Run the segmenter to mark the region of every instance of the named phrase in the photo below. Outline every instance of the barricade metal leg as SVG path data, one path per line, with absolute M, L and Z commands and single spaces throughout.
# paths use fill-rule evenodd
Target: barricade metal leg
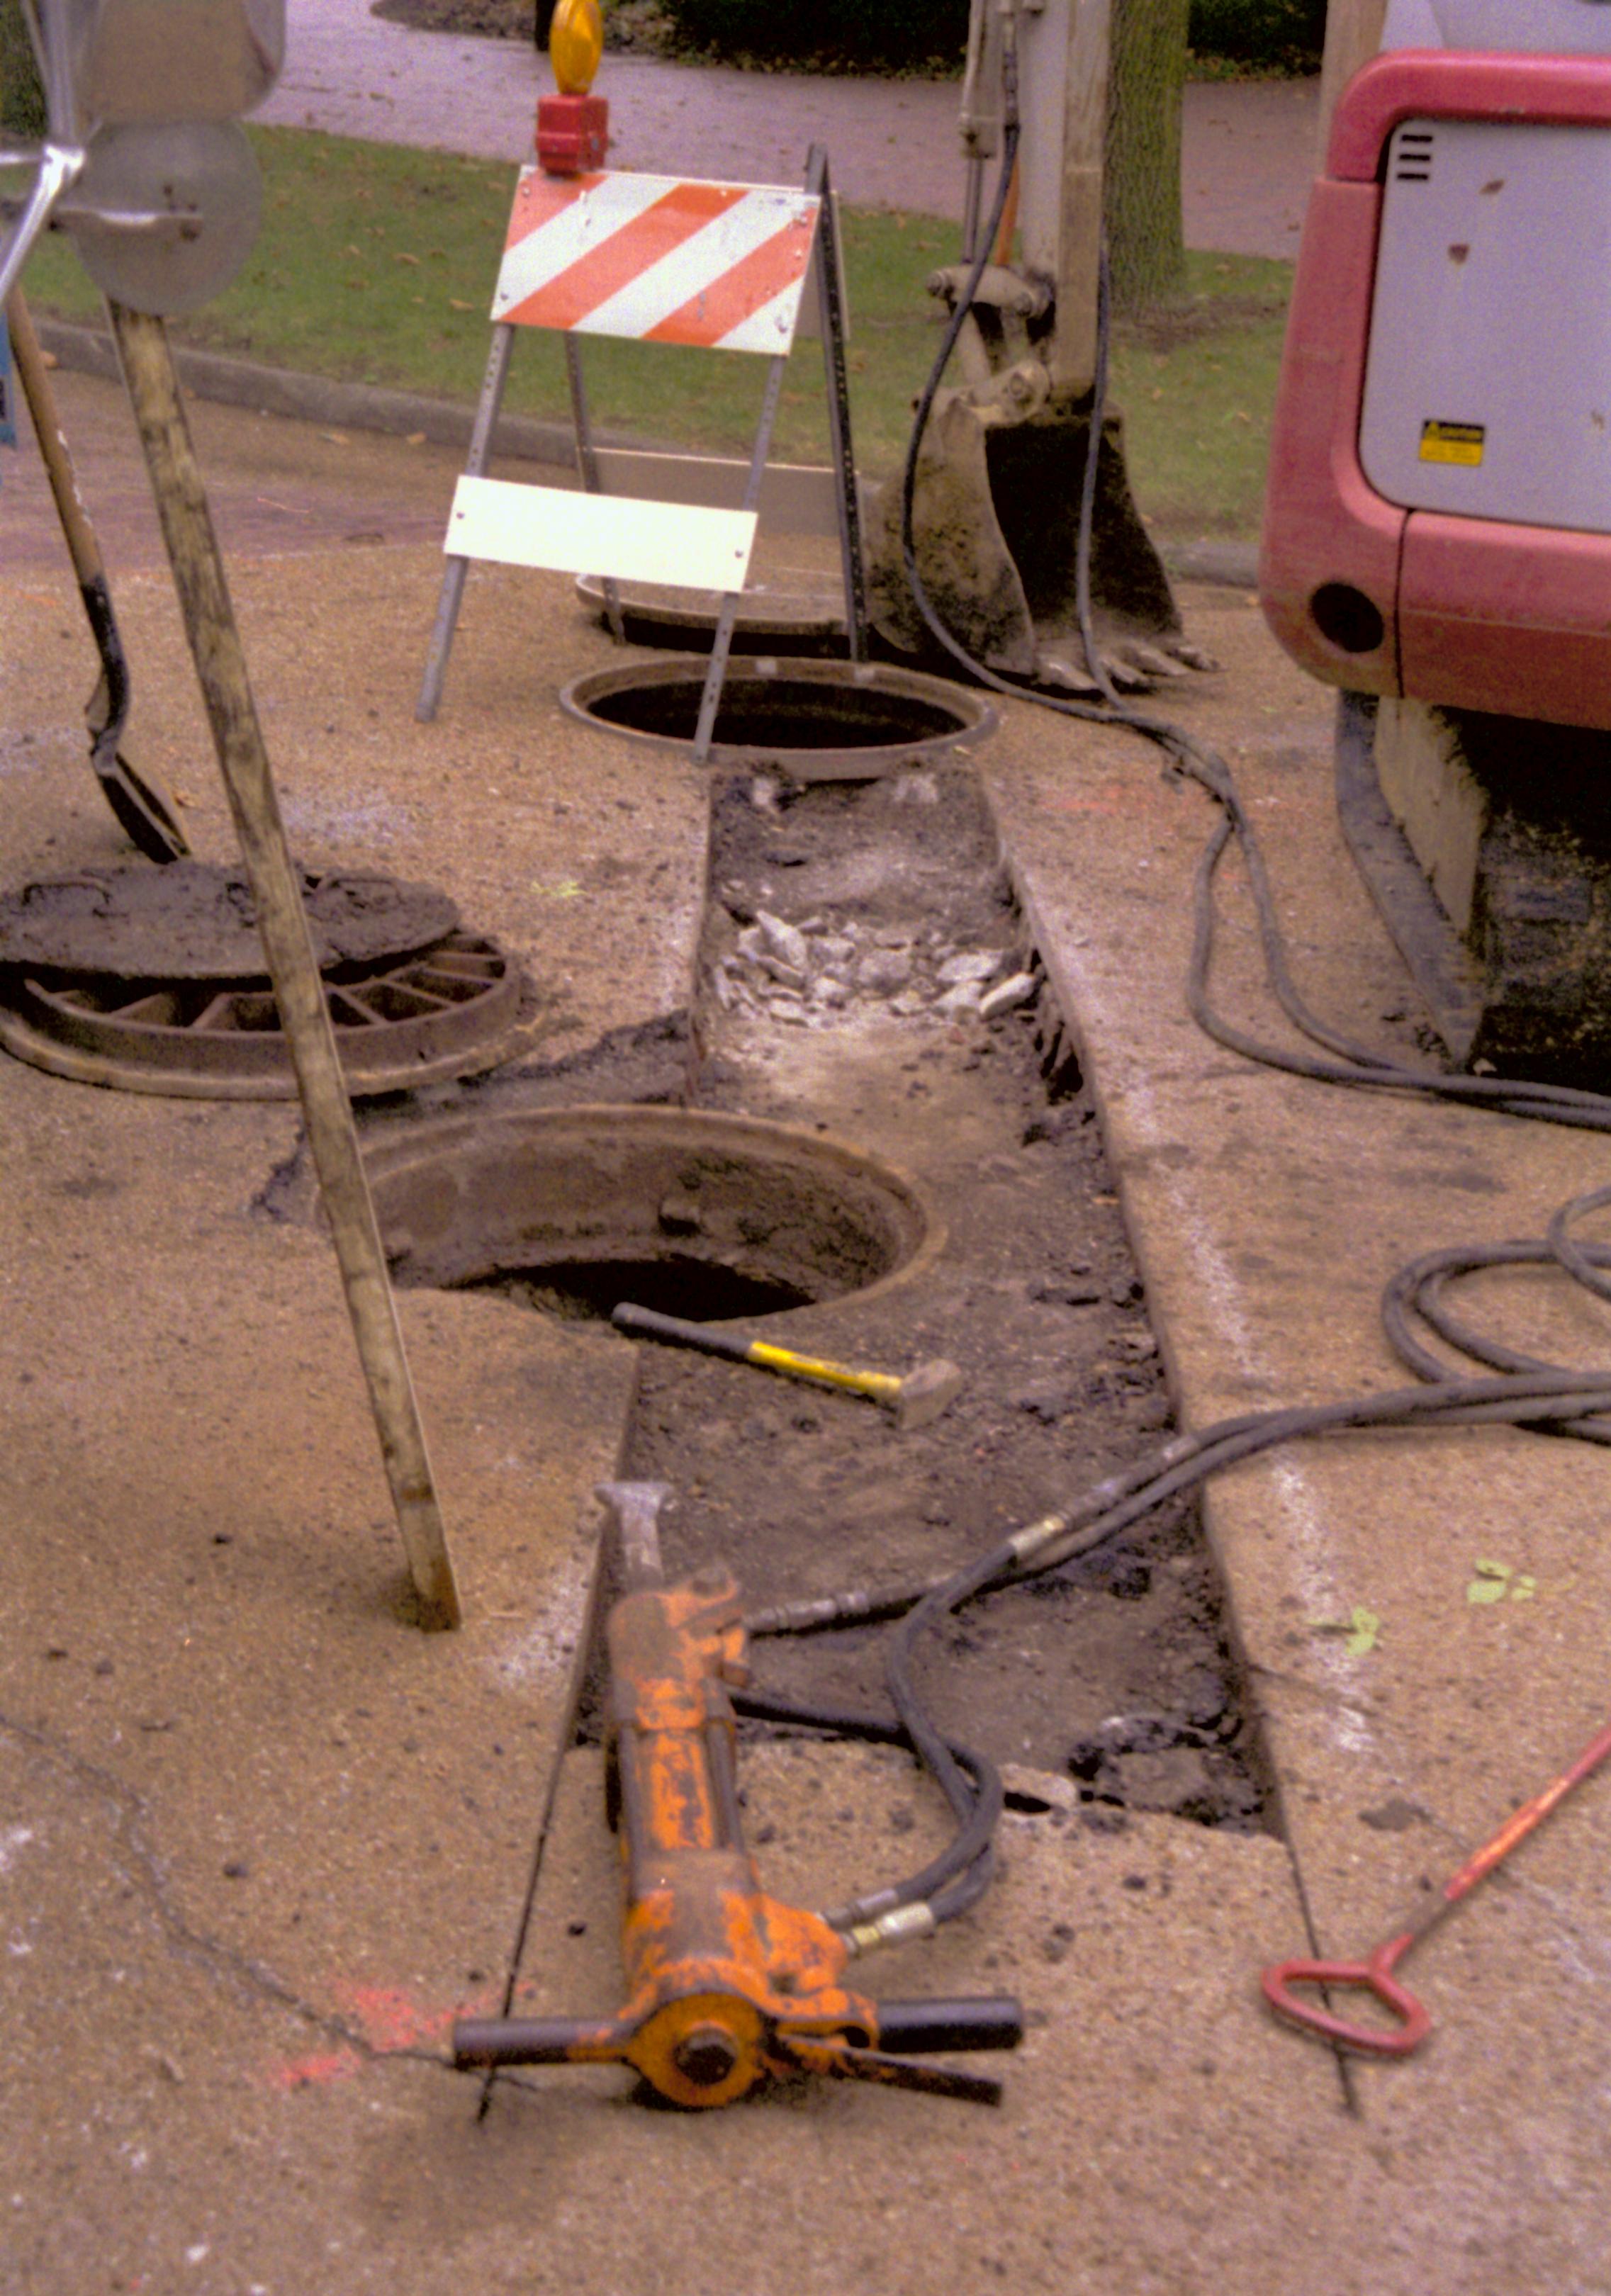
M 868 621 L 846 364 L 842 285 L 826 147 L 813 144 L 808 156 L 807 191 L 821 198 L 818 231 L 818 270 L 821 335 L 824 348 L 829 419 L 851 658 L 856 664 L 867 660 Z
M 432 721 L 439 707 L 448 660 L 460 610 L 468 564 L 464 556 L 448 556 L 416 713 L 418 722 Z M 494 326 L 492 346 L 479 401 L 465 468 L 466 475 L 481 476 L 489 459 L 505 384 L 514 332 L 509 324 Z
M 711 659 L 702 698 L 693 751 L 695 763 L 708 762 L 741 596 L 736 592 L 723 595 L 719 611 Z M 745 512 L 757 512 L 788 357 L 785 355 L 771 358 L 742 506 Z
M 568 332 L 563 338 L 566 366 L 576 442 L 579 472 L 587 493 L 596 494 L 601 490 L 597 462 L 593 445 L 582 366 L 580 346 L 575 335 Z M 619 586 L 613 577 L 606 575 L 603 580 L 606 616 L 612 634 L 618 644 L 626 643 Z

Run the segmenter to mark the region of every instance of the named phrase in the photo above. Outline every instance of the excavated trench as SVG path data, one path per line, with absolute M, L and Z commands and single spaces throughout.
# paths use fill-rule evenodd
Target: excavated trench
M 645 1345 L 624 1472 L 673 1486 L 662 1535 L 671 1570 L 729 1560 L 753 1607 L 948 1570 L 1165 1439 L 1174 1420 L 1089 1095 L 1007 893 L 980 786 L 966 758 L 950 754 L 871 780 L 802 783 L 769 770 L 719 775 L 714 790 L 711 890 L 688 1025 L 653 1023 L 554 1068 L 514 1070 L 459 1088 L 453 1114 L 370 1132 L 376 1201 L 400 1282 L 487 1287 L 538 1312 L 602 1320 L 622 1298 L 695 1320 L 743 1316 L 745 1334 L 897 1372 L 946 1356 L 964 1371 L 963 1392 L 936 1423 L 907 1431 L 871 1403 L 697 1354 Z M 919 1678 L 945 1726 L 1006 1764 L 1019 1807 L 1080 1807 L 1086 1823 L 1112 1829 L 1134 1808 L 1246 1831 L 1273 1823 L 1265 1770 L 1197 1507 L 1178 1500 L 1097 1554 L 974 1604 L 924 1652 Z M 881 1703 L 879 1629 L 757 1642 L 756 1679 L 808 1701 Z M 594 1734 L 597 1659 L 578 1728 Z M 913 1813 L 897 1799 L 888 1823 L 903 1832 Z

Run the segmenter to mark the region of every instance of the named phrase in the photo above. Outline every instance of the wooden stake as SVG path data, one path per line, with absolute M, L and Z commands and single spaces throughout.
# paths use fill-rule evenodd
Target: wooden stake
M 426 1628 L 459 1626 L 462 1611 L 387 1267 L 300 887 L 288 851 L 277 798 L 201 472 L 197 464 L 162 320 L 108 301 L 108 308 L 246 870 L 279 1013 L 296 1071 L 308 1129 L 407 1556 Z

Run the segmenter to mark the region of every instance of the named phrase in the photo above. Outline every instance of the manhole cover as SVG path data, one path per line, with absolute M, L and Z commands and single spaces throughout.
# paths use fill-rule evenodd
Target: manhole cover
M 243 871 L 184 860 L 160 868 L 135 866 L 86 870 L 37 881 L 0 899 L 0 966 L 39 966 L 137 980 L 266 980 L 267 977 L 251 889 Z M 439 944 L 459 927 L 460 918 L 453 900 L 437 889 L 366 872 L 303 872 L 301 884 L 316 957 L 324 972 L 348 965 L 371 969 Z
M 718 764 L 777 764 L 800 783 L 874 778 L 990 733 L 997 723 L 995 709 L 979 695 L 931 676 L 896 668 L 801 660 L 781 661 L 764 656 L 729 663 L 711 753 Z M 707 666 L 699 657 L 675 657 L 588 674 L 562 690 L 561 704 L 571 716 L 636 739 L 686 750 L 695 737 Z
M 753 583 L 742 594 L 731 643 L 736 655 L 773 654 L 842 660 L 848 656 L 847 626 L 842 606 L 836 599 Z M 686 649 L 711 646 L 722 603 L 721 594 L 654 585 L 617 584 L 625 640 L 630 644 Z M 586 574 L 577 579 L 577 593 L 601 621 L 608 621 L 604 578 Z
M 91 870 L 37 882 L 0 902 L 0 1046 L 31 1064 L 75 1080 L 168 1095 L 223 1099 L 290 1099 L 297 1090 L 243 874 L 195 863 L 164 867 Z M 494 1064 L 520 1008 L 520 972 L 496 942 L 462 928 L 452 899 L 437 890 L 363 872 L 303 873 L 304 892 L 347 1083 L 355 1097 L 404 1090 Z
M 450 1118 L 419 1126 L 365 1151 L 376 1210 L 397 1280 L 407 1286 L 488 1287 L 569 1319 L 604 1319 L 623 1299 L 700 1321 L 771 1314 L 878 1290 L 929 1262 L 945 1240 L 938 1217 L 914 1184 L 888 1165 L 837 1142 L 760 1119 L 637 1105 L 516 1112 L 493 1118 Z

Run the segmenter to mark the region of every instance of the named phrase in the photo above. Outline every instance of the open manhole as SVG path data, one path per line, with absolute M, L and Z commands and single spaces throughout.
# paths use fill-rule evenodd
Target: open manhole
M 622 1300 L 698 1321 L 768 1315 L 879 1290 L 928 1263 L 943 1242 L 943 1229 L 919 1190 L 892 1167 L 831 1139 L 759 1119 L 651 1106 L 595 1106 L 442 1119 L 366 1147 L 366 1159 L 381 1227 L 397 1282 L 412 1286 L 490 1289 L 571 1320 L 604 1320 Z
M 842 660 L 848 657 L 848 631 L 842 606 L 837 598 L 752 582 L 741 595 L 731 643 L 735 655 L 781 655 Z M 711 647 L 723 600 L 719 593 L 649 584 L 616 584 L 626 644 L 682 650 Z M 586 574 L 577 578 L 577 594 L 602 623 L 608 624 L 604 579 Z
M 871 779 L 989 734 L 997 723 L 994 709 L 982 697 L 938 678 L 895 667 L 762 657 L 730 662 L 716 721 L 712 758 L 727 765 L 775 764 L 798 782 Z M 694 741 L 708 664 L 699 657 L 678 656 L 588 674 L 562 690 L 561 704 L 571 716 L 638 740 L 686 750 Z
M 89 870 L 34 882 L 0 901 L 0 1046 L 34 1065 L 77 1080 L 168 1095 L 226 1099 L 292 1098 L 297 1086 L 258 933 L 251 890 L 242 873 L 190 862 Z M 442 892 L 367 871 L 301 872 L 304 900 L 349 1092 L 362 1097 L 407 1089 L 494 1064 L 519 1011 L 520 972 L 497 943 L 463 929 L 455 904 Z

